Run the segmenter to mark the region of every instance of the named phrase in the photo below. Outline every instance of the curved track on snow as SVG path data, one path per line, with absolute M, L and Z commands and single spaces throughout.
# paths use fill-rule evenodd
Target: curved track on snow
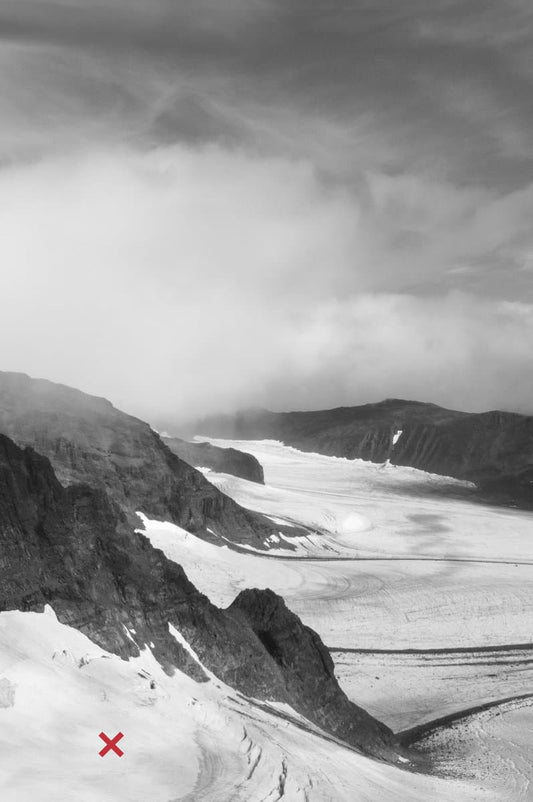
M 338 678 L 349 696 L 398 731 L 447 717 L 434 732 L 431 748 L 421 742 L 441 774 L 470 782 L 456 798 L 479 794 L 491 800 L 526 800 L 532 771 L 526 758 L 527 744 L 533 747 L 527 699 L 513 699 L 533 693 L 533 646 L 529 645 L 533 615 L 533 513 L 487 506 L 475 501 L 467 484 L 410 469 L 304 454 L 275 442 L 230 443 L 255 455 L 264 467 L 266 485 L 260 486 L 225 475 L 207 474 L 212 481 L 241 504 L 286 524 L 296 523 L 309 529 L 309 537 L 290 539 L 296 553 L 284 549 L 288 528 L 260 554 L 249 549 L 218 547 L 173 528 L 151 522 L 148 534 L 154 544 L 183 565 L 193 582 L 217 603 L 225 607 L 244 586 L 272 587 L 331 648 Z M 305 788 L 305 778 L 298 778 L 303 799 L 344 799 L 341 790 L 328 791 L 329 767 L 322 779 L 322 793 Z M 463 750 L 474 764 L 484 749 L 492 754 L 492 762 L 483 761 L 484 777 L 458 755 Z M 388 798 L 369 781 L 358 788 L 358 799 Z M 405 788 L 398 787 L 397 800 L 416 800 L 417 790 L 405 780 Z M 444 786 L 427 798 L 445 799 L 457 792 Z M 222 771 L 206 754 L 205 776 Z M 276 799 L 276 777 L 271 788 L 261 801 Z M 280 765 L 280 754 L 270 760 L 263 753 L 264 763 Z M 521 757 L 513 762 L 509 755 L 514 743 Z M 509 700 L 486 709 L 470 710 L 503 699 Z M 222 800 L 213 788 L 205 799 Z M 469 752 L 464 743 L 472 737 L 476 743 Z M 228 766 L 229 783 L 237 766 Z M 254 772 L 254 782 L 259 782 L 259 765 Z M 520 746 L 521 732 L 530 733 Z M 363 795 L 372 786 L 374 796 Z M 291 759 L 286 764 L 291 777 Z

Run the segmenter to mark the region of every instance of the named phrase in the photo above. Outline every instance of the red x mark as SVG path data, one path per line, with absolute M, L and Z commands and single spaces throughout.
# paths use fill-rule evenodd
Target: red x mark
M 112 750 L 120 757 L 124 754 L 122 750 L 118 747 L 116 745 L 120 739 L 124 737 L 122 732 L 120 732 L 112 739 L 108 738 L 108 737 L 104 732 L 100 732 L 99 736 L 106 744 L 98 754 L 102 757 L 106 755 L 108 751 Z

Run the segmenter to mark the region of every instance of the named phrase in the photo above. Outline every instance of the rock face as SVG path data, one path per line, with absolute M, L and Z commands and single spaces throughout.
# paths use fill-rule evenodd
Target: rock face
M 218 535 L 238 543 L 250 544 L 263 549 L 265 540 L 277 530 L 267 519 L 245 510 L 209 483 L 202 474 L 173 454 L 148 424 L 118 410 L 106 399 L 91 396 L 74 389 L 43 380 L 32 379 L 23 374 L 0 372 L 0 431 L 22 446 L 30 446 L 49 459 L 60 482 L 64 485 L 80 483 L 103 489 L 121 508 L 132 527 L 137 525 L 136 510 L 144 512 L 152 518 L 168 520 L 208 538 Z
M 125 658 L 135 654 L 146 644 L 153 643 L 153 653 L 169 673 L 178 667 L 199 681 L 207 679 L 203 666 L 240 692 L 256 698 L 286 702 L 320 726 L 366 752 L 386 758 L 394 754 L 394 740 L 389 730 L 346 699 L 334 677 L 331 658 L 316 634 L 304 626 L 271 591 L 244 591 L 227 611 L 218 609 L 190 583 L 181 567 L 165 558 L 143 535 L 128 530 L 123 510 L 102 489 L 76 484 L 64 488 L 55 475 L 50 462 L 30 448 L 22 450 L 8 438 L 0 434 L 0 609 L 39 610 L 50 603 L 61 622 L 79 629 L 100 646 Z M 197 655 L 200 662 L 170 634 L 169 624 L 176 628 Z
M 205 442 L 190 442 L 174 437 L 161 437 L 172 452 L 185 462 L 194 467 L 206 467 L 218 472 L 227 473 L 254 482 L 264 484 L 264 475 L 262 466 L 253 455 L 231 448 L 221 448 Z
M 235 437 L 241 439 L 274 438 L 305 451 L 316 451 L 327 455 L 383 462 L 388 459 L 392 464 L 403 465 L 474 482 L 496 500 L 510 500 L 525 506 L 533 505 L 533 417 L 505 412 L 467 413 L 445 409 L 432 404 L 391 399 L 380 403 L 313 412 L 274 413 L 265 411 L 248 412 L 229 418 L 213 418 L 202 422 L 199 427 L 205 434 L 222 437 Z
M 301 620 L 287 608 L 283 600 L 272 591 L 251 589 L 242 591 L 229 608 L 243 625 L 251 628 L 282 672 L 290 698 L 298 700 L 298 709 L 311 720 L 320 720 L 323 728 L 355 746 L 361 751 L 368 754 L 379 754 L 383 744 L 390 742 L 391 732 L 387 727 L 374 719 L 364 710 L 353 704 L 340 689 L 334 675 L 334 665 L 329 652 L 315 632 L 302 624 Z

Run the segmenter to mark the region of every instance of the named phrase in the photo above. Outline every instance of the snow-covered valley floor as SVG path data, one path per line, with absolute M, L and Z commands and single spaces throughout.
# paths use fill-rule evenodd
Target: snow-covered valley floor
M 245 506 L 285 522 L 301 523 L 321 533 L 298 546 L 298 555 L 257 557 L 219 549 L 216 559 L 200 558 L 190 548 L 190 538 L 152 536 L 152 541 L 183 562 L 192 579 L 219 604 L 229 604 L 237 591 L 251 582 L 277 590 L 306 623 L 316 629 L 333 652 L 337 676 L 349 696 L 398 731 L 488 703 L 533 694 L 533 513 L 480 504 L 469 484 L 411 469 L 307 454 L 271 441 L 231 441 L 232 446 L 255 455 L 265 469 L 265 487 L 226 475 L 207 473 L 211 481 Z M 453 749 L 436 760 L 444 771 L 475 779 L 497 799 L 533 799 L 533 769 L 528 755 L 533 747 L 533 713 L 528 700 L 496 706 L 489 714 L 492 729 L 486 743 L 476 735 L 476 750 L 467 745 L 477 713 L 453 723 Z M 480 761 L 478 753 L 486 749 L 495 759 Z M 269 553 L 279 555 L 282 538 Z M 229 441 L 210 439 L 215 445 L 230 445 Z M 204 575 L 206 562 L 210 564 L 209 576 Z M 496 760 L 496 743 L 502 748 Z M 516 743 L 516 761 L 511 757 Z
M 0 797 L 7 802 L 56 802 L 60 799 L 88 802 L 261 802 L 293 801 L 362 802 L 441 799 L 490 800 L 473 784 L 408 773 L 368 759 L 315 732 L 309 732 L 250 700 L 244 699 L 220 682 L 198 683 L 179 672 L 167 677 L 146 647 L 140 657 L 127 662 L 100 649 L 81 633 L 58 622 L 50 607 L 43 613 L 1 612 L 0 616 Z M 101 730 L 112 739 L 120 730 L 123 756 L 99 755 Z
M 85 802 L 277 802 L 409 802 L 532 799 L 533 709 L 527 697 L 533 690 L 533 514 L 478 504 L 467 484 L 406 469 L 301 453 L 273 442 L 231 442 L 232 446 L 254 454 L 265 468 L 265 487 L 210 471 L 207 477 L 243 505 L 285 523 L 303 524 L 318 533 L 297 542 L 297 551 L 283 552 L 284 538 L 273 541 L 268 555 L 236 551 L 206 542 L 173 525 L 155 522 L 143 516 L 139 526 L 154 544 L 183 566 L 192 581 L 218 605 L 227 606 L 243 587 L 272 587 L 333 651 L 337 676 L 348 695 L 398 732 L 449 715 L 453 720 L 424 734 L 420 747 L 429 753 L 442 776 L 425 776 L 375 762 L 242 698 L 216 680 L 200 685 L 179 672 L 167 677 L 146 648 L 140 658 L 126 662 L 102 651 L 82 634 L 59 623 L 50 609 L 45 613 L 0 613 L 0 788 L 5 802 L 51 802 L 61 798 Z M 101 729 L 111 737 L 122 730 L 124 756 L 99 756 Z M 461 711 L 502 700 L 493 707 L 456 718 Z

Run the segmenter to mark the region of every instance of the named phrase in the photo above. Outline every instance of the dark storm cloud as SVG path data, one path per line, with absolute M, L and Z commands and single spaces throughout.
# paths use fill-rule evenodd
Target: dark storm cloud
M 83 3 L 78 0 L 16 0 L 0 7 L 0 223 L 2 227 L 0 283 L 8 312 L 2 320 L 2 364 L 79 385 L 144 413 L 206 411 L 254 403 L 279 407 L 329 405 L 407 394 L 471 408 L 495 406 L 527 407 L 533 389 L 528 360 L 533 346 L 532 138 L 532 13 L 529 3 L 512 0 L 493 5 L 480 0 L 382 0 L 322 3 L 264 0 L 129 0 Z M 15 344 L 8 335 L 22 309 L 26 311 L 25 335 Z
M 524 164 L 531 166 L 533 127 L 531 66 L 528 57 L 532 44 L 532 11 L 524 2 L 509 0 L 494 7 L 483 0 L 390 3 L 386 0 L 329 3 L 216 1 L 109 0 L 105 3 L 85 4 L 78 1 L 19 0 L 1 5 L 0 28 L 6 39 L 86 49 L 110 68 L 108 92 L 134 92 L 139 72 L 154 70 L 163 85 L 189 80 L 189 98 L 167 94 L 165 107 L 148 133 L 158 140 L 187 135 L 198 138 L 233 137 L 280 150 L 294 150 L 294 127 L 303 132 L 304 148 L 320 166 L 340 176 L 355 176 L 361 169 L 355 144 L 376 139 L 372 162 L 389 171 L 421 169 L 458 180 L 510 187 L 525 182 Z M 338 157 L 321 155 L 327 126 L 338 129 Z M 73 93 L 77 91 L 75 63 L 71 65 Z M 121 81 L 112 80 L 116 68 Z
M 167 138 L 183 134 L 180 119 L 192 117 L 191 131 L 202 138 L 202 126 L 194 121 L 199 115 L 207 124 L 207 136 L 229 133 L 227 117 L 242 117 L 240 135 L 272 147 L 289 148 L 294 127 L 339 126 L 339 161 L 322 159 L 323 167 L 336 168 L 337 175 L 353 175 L 361 168 L 351 150 L 359 139 L 376 137 L 381 144 L 373 155 L 380 167 L 400 171 L 408 166 L 437 172 L 456 179 L 509 186 L 525 182 L 524 163 L 531 165 L 533 126 L 531 66 L 528 57 L 532 44 L 532 9 L 518 0 L 509 0 L 496 6 L 482 0 L 391 3 L 387 1 L 322 3 L 280 2 L 174 2 L 158 0 L 109 0 L 105 3 L 86 4 L 73 0 L 62 2 L 18 0 L 1 6 L 0 29 L 9 37 L 85 48 L 109 59 L 113 68 L 119 60 L 136 60 L 137 65 L 160 72 L 162 83 L 189 78 L 200 98 L 186 107 L 170 95 L 163 121 L 157 121 L 152 133 Z M 314 157 L 320 162 L 320 129 Z M 121 92 L 110 76 L 110 90 Z

